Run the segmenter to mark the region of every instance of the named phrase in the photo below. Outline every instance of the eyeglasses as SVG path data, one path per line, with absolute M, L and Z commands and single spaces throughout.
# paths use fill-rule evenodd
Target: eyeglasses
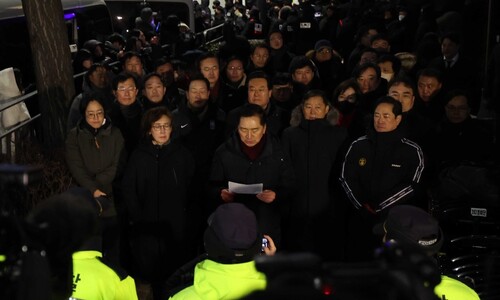
M 331 53 L 331 50 L 327 48 L 323 48 L 319 50 L 316 52 L 322 54 Z
M 122 93 L 127 92 L 135 91 L 136 89 L 136 87 L 119 87 L 118 86 L 117 91 Z
M 100 118 L 104 116 L 104 112 L 102 111 L 91 112 L 89 111 L 90 112 L 86 112 L 86 117 L 90 119 Z
M 210 67 L 205 67 L 204 66 L 203 71 L 207 72 L 211 71 L 215 71 L 219 69 L 219 67 L 217 66 L 214 66 Z
M 166 131 L 170 129 L 171 129 L 171 124 L 154 124 L 153 126 L 152 124 L 152 129 L 157 132 L 160 132 L 162 130 Z

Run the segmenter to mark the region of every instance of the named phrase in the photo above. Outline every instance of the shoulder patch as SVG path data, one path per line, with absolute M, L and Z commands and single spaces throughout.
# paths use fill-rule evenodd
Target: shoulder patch
M 363 167 L 364 166 L 365 166 L 367 161 L 366 158 L 363 157 L 359 159 L 358 162 L 359 166 Z

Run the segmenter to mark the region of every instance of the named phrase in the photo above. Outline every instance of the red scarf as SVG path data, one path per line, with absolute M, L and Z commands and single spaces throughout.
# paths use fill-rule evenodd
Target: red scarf
M 265 145 L 266 135 L 264 134 L 261 139 L 255 146 L 251 147 L 250 147 L 246 145 L 240 140 L 240 144 L 242 152 L 252 161 L 255 161 L 262 153 L 264 149 Z

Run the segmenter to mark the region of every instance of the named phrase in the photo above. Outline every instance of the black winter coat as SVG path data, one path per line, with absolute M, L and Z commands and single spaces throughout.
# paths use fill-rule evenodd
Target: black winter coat
M 149 140 L 140 144 L 130 157 L 122 182 L 123 198 L 131 225 L 129 229 L 129 241 L 131 248 L 132 259 L 131 263 L 137 277 L 151 281 L 163 280 L 184 263 L 189 260 L 188 250 L 181 246 L 187 244 L 188 237 L 187 232 L 187 208 L 188 204 L 187 197 L 188 188 L 194 169 L 194 162 L 190 152 L 174 140 L 163 146 L 154 145 Z
M 325 213 L 330 207 L 333 197 L 331 189 L 338 176 L 332 176 L 338 152 L 347 136 L 345 128 L 334 126 L 325 119 L 311 121 L 303 119 L 299 125 L 290 127 L 285 130 L 282 137 L 282 143 L 285 151 L 291 160 L 297 179 L 298 192 L 292 197 L 291 210 L 292 216 L 304 216 L 313 217 Z
M 280 234 L 280 202 L 288 201 L 294 186 L 295 179 L 292 167 L 281 146 L 277 139 L 269 135 L 265 135 L 266 141 L 263 152 L 258 159 L 252 161 L 241 151 L 239 136 L 234 133 L 226 142 L 218 148 L 214 156 L 210 180 L 213 192 L 220 200 L 220 191 L 228 186 L 228 181 L 246 184 L 252 184 L 263 183 L 263 190 L 271 190 L 276 193 L 276 197 L 274 201 L 268 204 L 261 201 L 254 195 L 248 195 L 236 194 L 234 201 L 243 203 L 256 214 L 259 225 L 260 232 L 267 234 L 274 238 L 278 238 Z

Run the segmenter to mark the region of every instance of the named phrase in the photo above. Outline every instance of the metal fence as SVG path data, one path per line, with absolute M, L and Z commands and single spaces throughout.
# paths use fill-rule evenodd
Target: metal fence
M 0 124 L 0 162 L 7 162 L 14 163 L 18 162 L 19 154 L 22 148 L 32 142 L 37 140 L 37 135 L 36 131 L 38 120 L 42 117 L 40 113 L 33 114 L 30 110 L 31 118 L 14 125 L 8 128 L 3 128 Z M 0 104 L 0 113 L 3 112 L 9 108 L 23 102 L 31 106 L 38 107 L 38 92 L 34 91 L 27 94 L 6 100 Z M 218 43 L 222 40 L 223 23 L 196 34 L 200 37 L 203 46 L 208 46 Z M 75 81 L 83 77 L 85 73 L 74 74 Z M 113 62 L 110 66 L 116 65 L 120 62 Z M 163 45 L 162 48 L 166 49 L 169 45 Z

